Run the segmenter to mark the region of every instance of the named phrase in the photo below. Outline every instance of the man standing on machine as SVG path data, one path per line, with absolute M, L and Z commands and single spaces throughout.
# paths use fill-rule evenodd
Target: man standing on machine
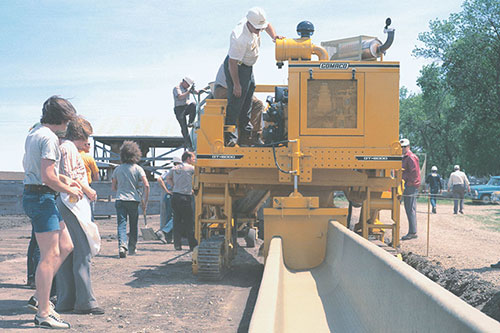
M 254 7 L 248 11 L 246 17 L 241 20 L 233 30 L 230 37 L 230 45 L 227 57 L 224 62 L 224 69 L 227 80 L 228 98 L 226 117 L 225 121 L 226 125 L 234 125 L 239 124 L 238 128 L 242 130 L 239 134 L 237 128 L 234 133 L 229 132 L 225 133 L 225 145 L 232 148 L 238 144 L 238 140 L 247 142 L 252 130 L 250 122 L 250 112 L 253 94 L 255 89 L 255 83 L 252 66 L 256 63 L 259 54 L 260 40 L 260 32 L 264 29 L 274 41 L 283 37 L 277 35 L 272 25 L 267 22 L 265 12 L 260 7 Z

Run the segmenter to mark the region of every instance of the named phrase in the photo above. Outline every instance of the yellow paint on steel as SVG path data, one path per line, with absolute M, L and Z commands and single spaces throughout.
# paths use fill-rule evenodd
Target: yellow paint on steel
M 328 52 L 323 47 L 317 46 L 313 44 L 310 38 L 302 37 L 304 38 L 290 39 L 292 38 L 276 39 L 275 44 L 275 57 L 277 61 L 296 60 L 310 60 L 312 55 L 314 54 L 318 56 L 319 60 L 328 60 Z
M 399 204 L 401 175 L 401 148 L 399 144 L 399 63 L 375 61 L 330 61 L 325 50 L 314 45 L 309 38 L 276 40 L 276 60 L 288 62 L 288 101 L 283 109 L 287 144 L 275 148 L 269 147 L 224 147 L 224 132 L 229 130 L 225 123 L 227 100 L 208 99 L 200 118 L 200 126 L 197 130 L 197 159 L 195 179 L 196 200 L 195 233 L 198 241 L 202 240 L 201 225 L 212 218 L 210 210 L 217 207 L 216 220 L 227 220 L 219 224 L 220 234 L 225 236 L 226 256 L 235 248 L 232 226 L 233 217 L 232 202 L 252 189 L 267 190 L 271 198 L 280 204 L 266 210 L 265 223 L 265 244 L 269 244 L 272 235 L 281 235 L 286 243 L 285 248 L 285 260 L 292 262 L 295 267 L 312 267 L 321 260 L 324 249 L 324 228 L 332 217 L 345 221 L 346 213 L 335 209 L 333 191 L 343 191 L 350 200 L 363 206 L 360 225 L 363 236 L 367 238 L 374 229 L 392 229 L 394 247 L 398 245 L 400 208 Z M 375 226 L 380 210 L 391 210 L 391 220 Z M 257 85 L 256 92 L 274 92 L 277 85 Z M 277 171 L 276 164 L 282 169 L 289 173 Z M 320 60 L 310 60 L 315 53 Z
M 283 245 L 284 261 L 287 267 L 298 270 L 305 269 L 309 269 L 318 266 L 324 259 L 326 248 L 326 239 L 328 222 L 332 220 L 340 221 L 346 226 L 347 209 L 341 208 L 319 208 L 315 209 L 301 208 L 287 208 L 283 209 L 271 208 L 264 208 L 264 233 L 265 237 L 264 248 L 264 255 L 266 256 L 268 252 L 271 238 L 278 236 L 283 240 Z

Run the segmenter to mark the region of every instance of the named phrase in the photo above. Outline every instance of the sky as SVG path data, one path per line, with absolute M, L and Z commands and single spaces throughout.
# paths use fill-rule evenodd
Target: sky
M 80 114 L 84 115 L 93 125 L 95 135 L 153 135 L 180 136 L 180 128 L 174 116 L 172 90 L 186 75 L 194 79 L 197 88 L 202 88 L 215 79 L 218 68 L 227 54 L 230 32 L 252 6 L 262 7 L 279 35 L 296 39 L 296 26 L 300 21 L 309 20 L 315 25 L 313 43 L 363 35 L 378 37 L 383 43 L 386 39 L 383 29 L 387 17 L 392 18 L 392 27 L 396 29 L 395 40 L 383 60 L 400 62 L 400 85 L 414 92 L 419 92 L 416 82 L 421 67 L 430 61 L 413 57 L 411 52 L 418 44 L 418 34 L 429 30 L 429 21 L 447 19 L 450 14 L 461 11 L 462 0 L 447 0 L 395 1 L 391 0 L 325 1 L 312 0 L 304 1 L 213 1 L 129 0 L 65 0 L 10 0 L 0 2 L 0 123 L 1 171 L 21 171 L 25 137 L 30 127 L 40 119 L 42 103 L 51 95 L 59 95 L 70 100 Z M 263 32 L 259 59 L 254 67 L 256 84 L 287 84 L 287 68 L 278 69 L 275 64 L 274 45 L 269 37 Z

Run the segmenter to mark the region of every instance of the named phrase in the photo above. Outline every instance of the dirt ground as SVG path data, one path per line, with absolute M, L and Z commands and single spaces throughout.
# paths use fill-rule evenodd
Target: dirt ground
M 255 248 L 246 248 L 243 239 L 232 269 L 221 282 L 201 282 L 191 274 L 191 253 L 187 251 L 187 243 L 183 245 L 184 251 L 175 251 L 172 244 L 162 244 L 158 241 L 145 241 L 139 240 L 137 254 L 123 259 L 118 258 L 115 219 L 97 220 L 102 238 L 102 250 L 92 261 L 92 276 L 94 292 L 100 305 L 107 313 L 99 316 L 70 314 L 64 314 L 63 318 L 72 324 L 72 332 L 202 332 L 206 331 L 219 332 L 247 331 L 263 270 L 263 260 L 257 256 L 259 241 Z M 0 332 L 38 331 L 33 324 L 34 313 L 24 307 L 34 291 L 26 287 L 26 251 L 28 246 L 31 226 L 26 218 L 21 216 L 2 216 L 0 223 Z M 159 216 L 149 216 L 148 225 L 159 226 Z
M 150 241 L 139 241 L 137 255 L 118 260 L 117 251 L 115 219 L 97 220 L 103 240 L 101 253 L 93 260 L 92 269 L 94 291 L 101 307 L 105 308 L 106 314 L 101 316 L 66 314 L 62 317 L 71 323 L 73 332 L 204 332 L 234 332 L 247 330 L 258 290 L 263 268 L 263 259 L 257 256 L 258 243 L 256 248 L 245 248 L 243 239 L 232 269 L 221 282 L 200 282 L 191 273 L 191 254 L 186 251 L 174 251 L 173 245 Z M 400 244 L 406 262 L 480 309 L 490 307 L 490 313 L 500 312 L 500 269 L 491 269 L 490 264 L 500 260 L 500 206 L 486 205 L 466 205 L 464 215 L 453 215 L 451 203 L 438 203 L 438 213 L 430 215 L 429 254 L 427 258 L 427 205 L 418 203 L 418 238 Z M 33 320 L 34 314 L 24 307 L 34 290 L 26 288 L 26 255 L 31 227 L 28 220 L 21 216 L 1 216 L 0 224 L 0 329 L 7 332 L 34 331 Z M 407 219 L 402 205 L 401 210 L 401 236 L 407 232 Z M 158 216 L 150 216 L 148 224 L 159 226 Z M 382 219 L 390 218 L 382 213 Z

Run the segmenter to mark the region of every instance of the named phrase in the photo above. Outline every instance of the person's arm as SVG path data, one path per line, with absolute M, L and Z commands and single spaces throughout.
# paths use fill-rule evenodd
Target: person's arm
M 117 191 L 117 188 L 118 184 L 117 179 L 113 177 L 112 180 L 112 189 L 113 191 Z
M 41 170 L 42 182 L 48 186 L 55 191 L 59 192 L 63 192 L 68 194 L 78 200 L 83 197 L 83 193 L 78 184 L 70 179 L 63 178 L 67 183 L 63 182 L 55 173 L 55 160 L 41 159 Z
M 91 160 L 91 162 L 89 166 L 91 171 L 91 175 L 92 181 L 96 181 L 99 180 L 99 170 L 95 161 L 92 157 Z
M 238 65 L 238 60 L 230 58 L 229 59 L 229 64 L 228 62 L 229 70 L 233 83 L 233 95 L 238 98 L 241 97 L 242 89 L 241 90 L 241 85 L 239 80 Z
M 175 87 L 176 91 L 177 98 L 183 99 L 184 98 L 188 95 L 189 95 L 191 89 L 189 89 L 185 92 L 183 93 L 179 87 Z
M 271 23 L 268 23 L 268 25 L 265 30 L 268 35 L 272 38 L 272 39 L 274 43 L 276 39 L 282 39 L 285 37 L 277 35 L 274 28 Z
M 80 181 L 78 181 L 78 183 L 81 187 L 84 194 L 92 201 L 96 201 L 97 199 L 97 194 L 95 190 L 93 189 L 87 184 Z
M 452 179 L 452 175 L 451 173 L 448 181 L 448 191 L 450 191 L 452 182 L 451 179 Z
M 144 188 L 144 192 L 142 202 L 141 201 L 143 212 L 146 212 L 149 197 L 150 187 L 148 180 L 147 180 L 146 176 L 142 176 L 142 180 Z
M 470 183 L 468 179 L 468 178 L 464 172 L 464 183 L 466 186 L 468 190 L 468 192 L 472 191 L 470 189 Z
M 168 194 L 172 194 L 171 193 L 170 189 L 169 191 L 162 178 L 162 177 L 159 177 L 157 180 L 157 181 L 162 189 Z

